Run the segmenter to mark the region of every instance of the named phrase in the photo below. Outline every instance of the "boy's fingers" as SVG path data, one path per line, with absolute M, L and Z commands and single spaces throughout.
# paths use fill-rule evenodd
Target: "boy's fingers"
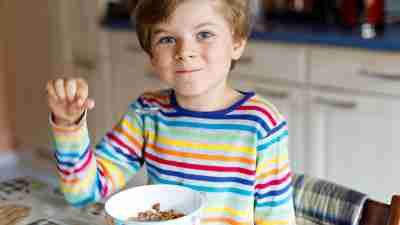
M 58 79 L 54 81 L 54 83 L 55 91 L 59 99 L 60 98 L 61 100 L 65 100 L 66 97 L 64 85 L 64 80 L 62 79 Z
M 83 106 L 83 105 L 88 97 L 88 86 L 85 80 L 79 78 L 75 80 L 77 81 L 76 82 L 77 90 L 76 94 L 78 102 L 78 105 Z
M 72 102 L 75 98 L 77 91 L 77 87 L 76 80 L 74 79 L 68 79 L 65 83 L 65 85 L 66 95 L 69 101 Z
M 47 94 L 49 98 L 56 100 L 57 100 L 57 95 L 54 88 L 53 83 L 53 81 L 48 81 L 46 87 Z

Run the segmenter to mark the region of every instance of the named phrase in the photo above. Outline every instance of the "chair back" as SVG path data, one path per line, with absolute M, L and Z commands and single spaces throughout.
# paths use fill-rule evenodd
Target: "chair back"
M 360 220 L 360 225 L 400 225 L 400 195 L 393 195 L 392 197 L 390 205 L 385 203 L 380 202 L 369 199 L 365 202 L 362 212 Z
M 293 194 L 297 225 L 338 225 L 342 224 L 361 225 L 400 225 L 400 195 L 393 195 L 390 204 L 370 199 L 366 194 L 339 184 L 322 179 L 302 174 L 294 174 L 293 179 Z

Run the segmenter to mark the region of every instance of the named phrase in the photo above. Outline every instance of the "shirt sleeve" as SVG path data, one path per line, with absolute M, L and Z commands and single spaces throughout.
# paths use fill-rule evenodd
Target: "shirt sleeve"
M 90 139 L 86 121 L 86 114 L 78 124 L 70 127 L 60 127 L 51 122 L 51 127 L 55 149 L 55 155 L 60 181 L 60 186 L 66 200 L 75 207 L 81 207 L 97 201 L 110 195 L 125 186 L 127 182 L 140 168 L 143 164 L 143 156 L 142 152 L 144 140 L 143 124 L 143 120 L 141 116 L 134 112 L 134 108 L 140 105 L 137 101 L 130 108 L 122 117 L 118 123 L 109 131 L 106 134 L 96 146 L 93 146 Z
M 256 172 L 254 213 L 255 223 L 257 225 L 295 225 L 295 218 L 291 183 L 292 175 L 289 164 L 288 147 L 288 138 L 287 121 L 281 121 L 266 137 L 259 140 L 257 148 L 257 163 Z

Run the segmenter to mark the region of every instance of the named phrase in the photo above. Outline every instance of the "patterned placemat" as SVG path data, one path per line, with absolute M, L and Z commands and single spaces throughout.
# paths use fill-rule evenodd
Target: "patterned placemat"
M 15 204 L 1 204 L 0 207 L 0 225 L 15 225 L 19 223 L 20 221 L 29 216 L 31 211 L 31 207 L 23 206 L 25 205 Z
M 2 182 L 0 182 L 0 206 L 9 207 L 13 205 L 19 204 L 24 210 L 9 208 L 8 212 L 9 212 L 21 219 L 16 220 L 12 223 L 8 223 L 5 225 L 78 225 L 105 224 L 104 203 L 100 202 L 88 205 L 88 206 L 80 208 L 75 208 L 71 206 L 66 202 L 62 193 L 59 188 L 43 182 L 31 177 L 22 177 Z M 6 216 L 6 214 L 1 215 L 2 212 L 0 212 L 0 225 L 3 225 L 2 222 L 1 216 Z M 25 210 L 29 208 L 29 213 L 24 213 L 28 211 Z
M 0 201 L 4 201 L 21 200 L 31 194 L 32 191 L 37 191 L 46 188 L 48 188 L 48 185 L 43 182 L 36 180 L 33 179 L 29 177 L 20 177 L 22 178 L 18 178 L 6 181 L 0 183 Z

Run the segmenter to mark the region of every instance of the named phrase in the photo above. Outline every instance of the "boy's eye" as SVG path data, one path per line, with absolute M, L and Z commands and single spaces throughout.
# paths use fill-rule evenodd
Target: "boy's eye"
M 163 44 L 170 44 L 175 43 L 175 39 L 173 37 L 169 36 L 164 36 L 166 37 L 161 37 L 158 42 L 158 43 Z
M 204 32 L 199 32 L 197 35 L 198 39 L 200 39 L 200 40 L 209 38 L 213 36 L 213 34 L 207 31 L 202 31 Z

